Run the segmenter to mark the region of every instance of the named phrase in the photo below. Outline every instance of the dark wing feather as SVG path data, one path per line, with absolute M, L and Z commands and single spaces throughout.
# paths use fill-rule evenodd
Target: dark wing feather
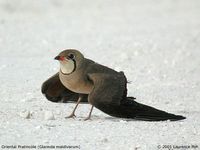
M 126 96 L 127 89 L 126 88 L 126 79 L 122 71 L 118 73 L 112 75 L 100 73 L 93 73 L 88 75 L 90 80 L 92 80 L 94 85 L 94 87 L 93 91 L 89 94 L 88 99 L 91 104 L 105 113 L 111 115 L 111 116 L 115 116 L 118 117 L 116 115 L 118 112 L 117 108 L 120 107 L 121 103 L 121 102 Z
M 94 86 L 94 87 L 92 91 L 89 95 L 88 97 L 88 101 L 94 106 L 100 110 L 107 114 L 115 117 L 126 118 L 130 118 L 140 120 L 150 121 L 154 121 L 171 120 L 172 121 L 185 119 L 185 117 L 179 115 L 175 115 L 146 105 L 135 102 L 133 97 L 127 97 L 127 90 L 126 86 L 127 82 L 125 75 L 121 72 L 116 72 L 110 71 L 113 73 L 108 73 L 103 71 L 100 69 L 99 73 L 90 73 L 88 74 L 88 78 L 93 82 Z M 95 68 L 102 68 L 102 66 L 96 64 L 95 66 L 93 65 Z M 109 68 L 105 68 L 106 71 Z
M 59 77 L 59 73 L 57 73 L 48 79 L 42 84 L 41 91 L 46 97 L 49 100 L 53 102 L 61 102 L 61 101 L 65 103 L 68 102 L 76 102 L 78 99 L 80 95 L 79 93 L 76 93 L 71 91 L 64 86 L 63 85 L 60 80 Z M 88 102 L 88 98 L 87 100 L 88 95 L 85 94 L 84 96 L 82 93 L 83 97 L 83 98 L 81 102 Z

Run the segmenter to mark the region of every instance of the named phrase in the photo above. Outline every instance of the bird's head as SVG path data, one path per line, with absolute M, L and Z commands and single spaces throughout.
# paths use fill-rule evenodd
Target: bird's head
M 60 62 L 60 68 L 62 73 L 65 74 L 69 74 L 73 73 L 76 69 L 80 67 L 81 64 L 84 59 L 84 56 L 77 50 L 72 49 L 68 49 L 63 51 L 54 58 Z

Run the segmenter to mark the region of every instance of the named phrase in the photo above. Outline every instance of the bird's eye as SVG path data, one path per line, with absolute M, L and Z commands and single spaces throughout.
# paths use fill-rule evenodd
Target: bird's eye
M 74 59 L 75 57 L 75 55 L 73 54 L 69 54 L 68 57 L 70 59 Z

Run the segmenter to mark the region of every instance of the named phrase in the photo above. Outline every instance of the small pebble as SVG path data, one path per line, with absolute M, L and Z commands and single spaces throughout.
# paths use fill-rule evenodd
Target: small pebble
M 1 65 L 0 68 L 0 70 L 2 70 L 8 66 L 4 65 Z
M 44 118 L 46 120 L 55 120 L 55 118 L 53 112 L 49 111 L 45 111 Z
M 29 119 L 31 115 L 30 112 L 31 111 L 23 110 L 21 113 L 20 111 L 20 115 L 22 118 Z
M 41 129 L 43 128 L 40 126 L 37 126 L 34 128 L 38 130 Z
M 103 144 L 104 143 L 107 143 L 109 141 L 107 140 L 109 139 L 106 138 L 102 139 Z
M 56 112 L 56 115 L 60 115 L 61 113 L 61 111 L 60 110 L 56 110 L 55 114 Z
M 121 120 L 118 122 L 125 123 L 128 121 L 122 120 Z
M 20 138 L 21 137 L 23 137 L 19 134 L 15 135 Z
M 45 140 L 44 142 L 45 144 L 49 144 L 49 140 Z
M 138 51 L 134 51 L 134 56 L 138 56 Z

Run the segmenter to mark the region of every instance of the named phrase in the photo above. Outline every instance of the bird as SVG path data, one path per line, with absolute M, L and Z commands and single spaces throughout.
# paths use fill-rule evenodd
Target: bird
M 123 71 L 118 72 L 106 66 L 100 64 L 94 61 L 84 57 L 84 56 L 79 50 L 73 49 L 67 49 L 60 52 L 54 59 L 60 62 L 60 68 L 58 72 L 43 83 L 41 88 L 41 92 L 45 95 L 47 99 L 53 102 L 62 102 L 67 103 L 69 102 L 76 103 L 75 107 L 70 115 L 65 118 L 72 118 L 76 117 L 75 112 L 79 104 L 82 103 L 90 104 L 91 108 L 89 114 L 84 120 L 88 120 L 91 119 L 91 115 L 94 107 L 109 115 L 113 117 L 128 119 L 147 121 L 166 121 L 164 120 L 176 121 L 186 119 L 186 117 L 179 115 L 172 114 L 141 103 L 136 102 L 134 97 L 127 97 L 127 85 L 128 81 Z

